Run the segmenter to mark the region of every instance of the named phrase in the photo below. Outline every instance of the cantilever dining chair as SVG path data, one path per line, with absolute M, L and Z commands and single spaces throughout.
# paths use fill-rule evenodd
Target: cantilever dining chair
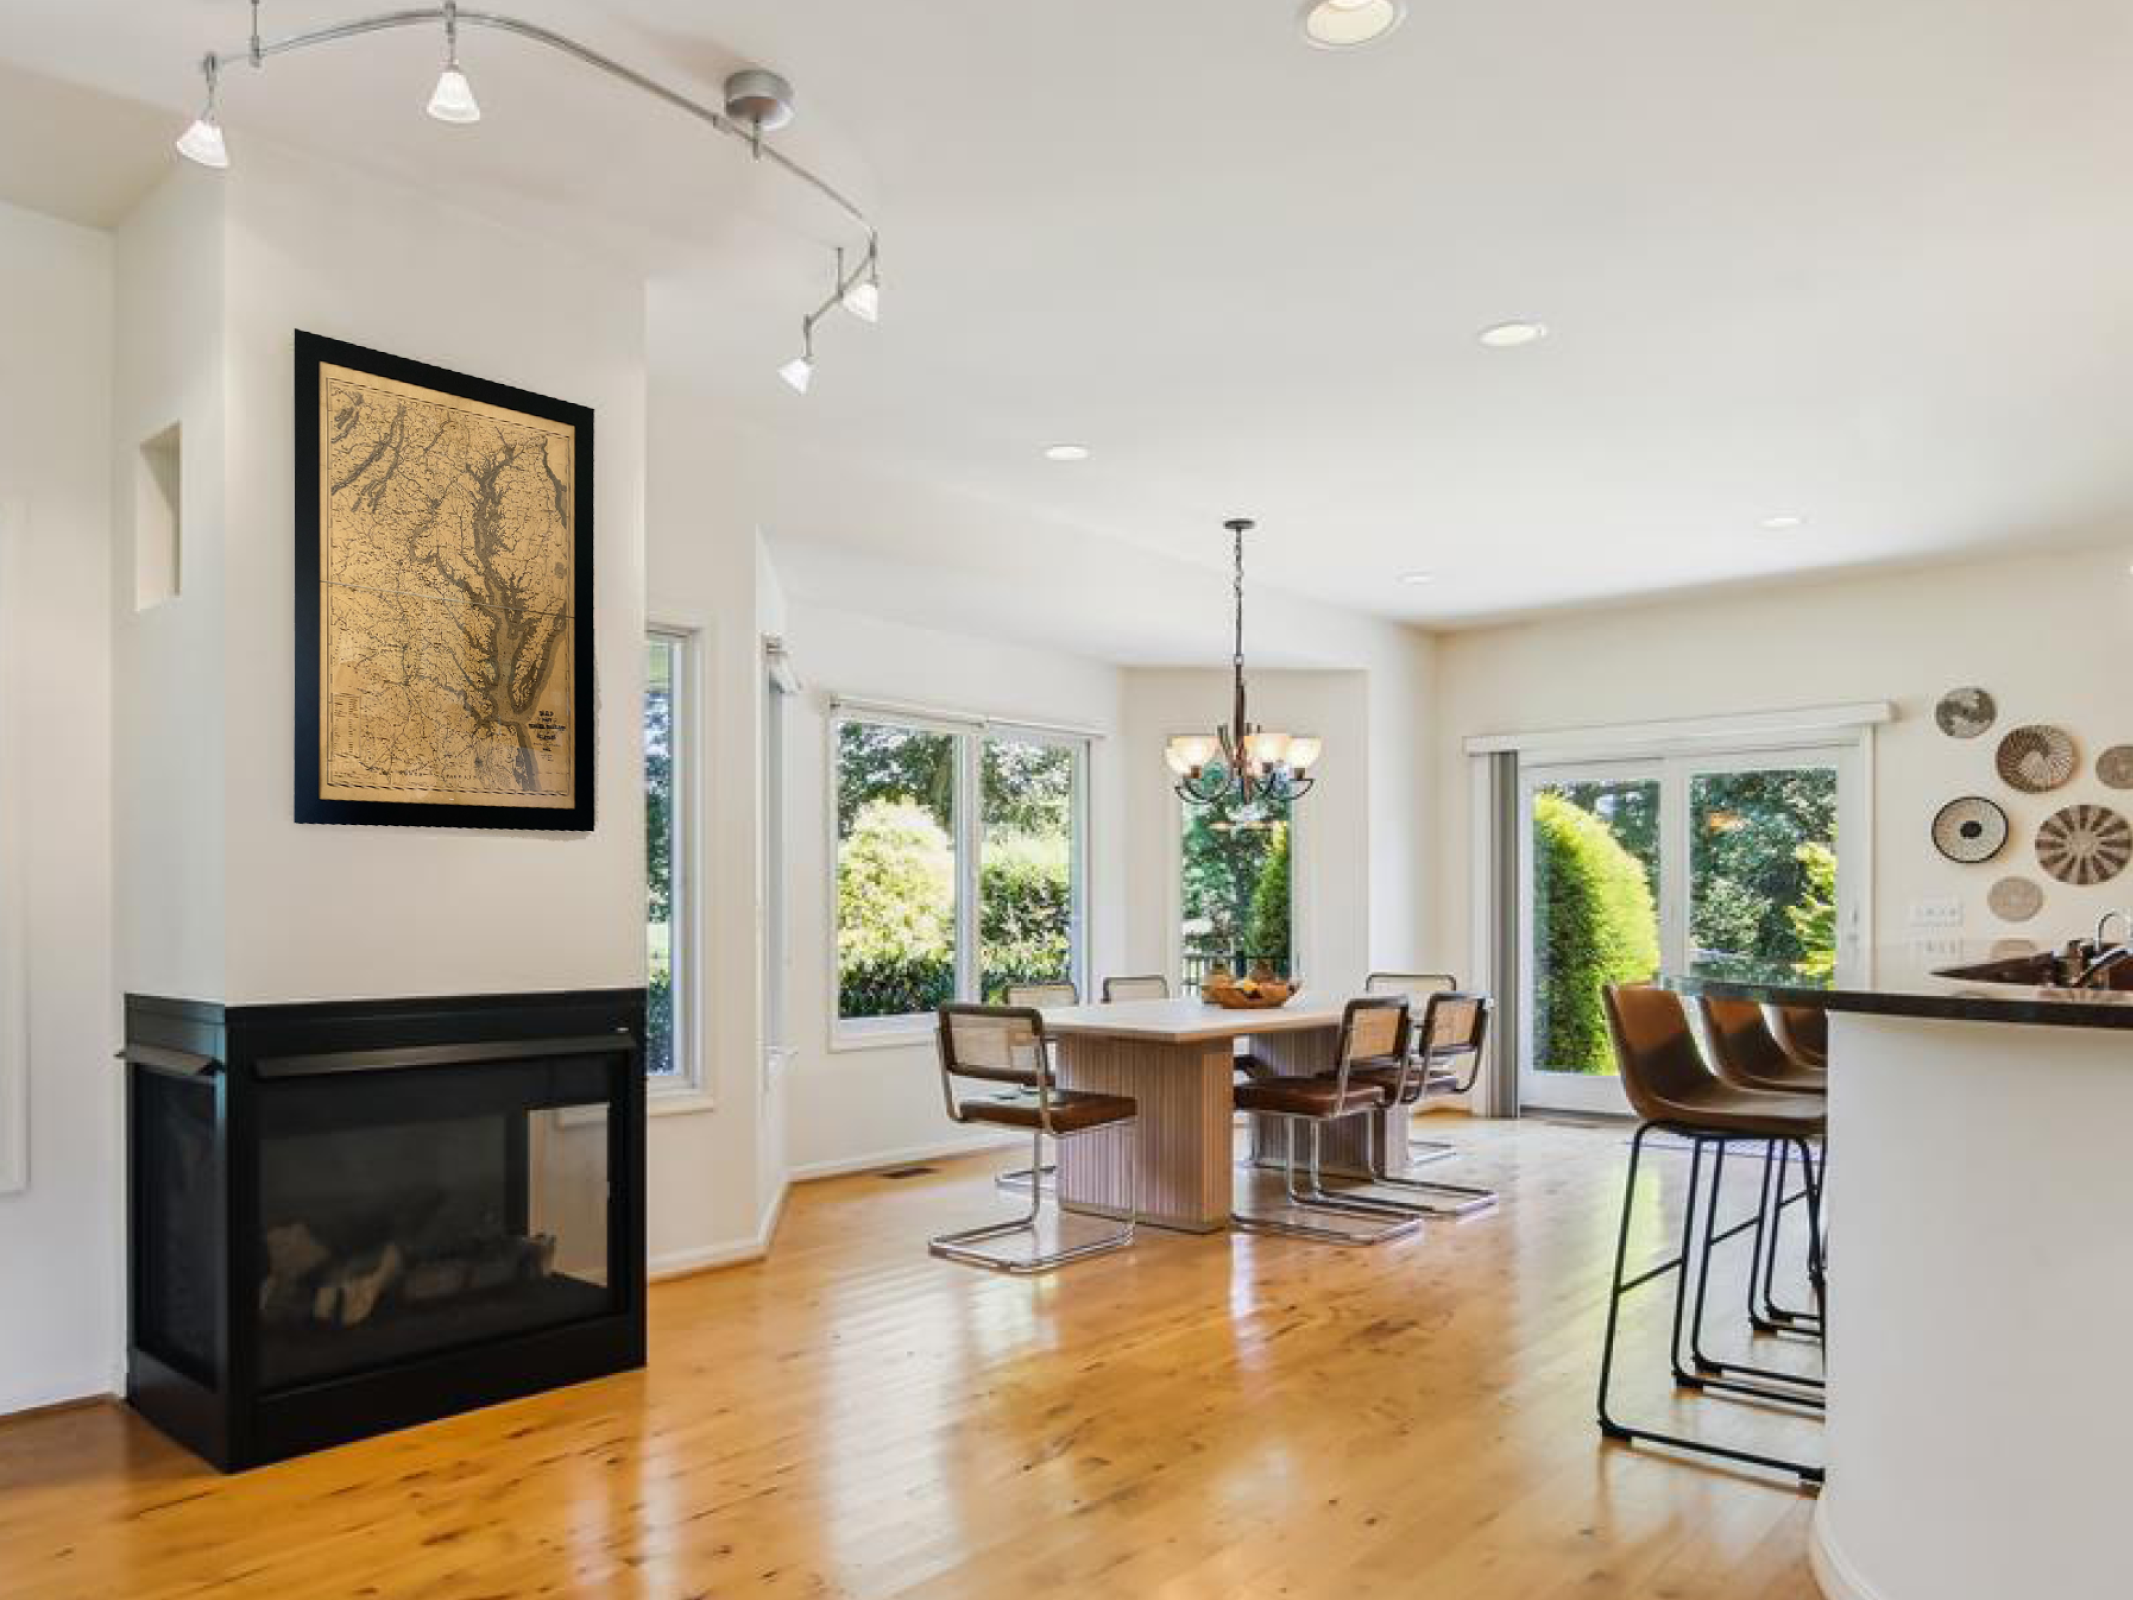
M 1147 975 L 1109 976 L 1103 979 L 1101 992 L 1103 1003 L 1151 999 L 1169 999 L 1171 992 L 1168 978 L 1160 973 Z
M 1042 980 L 1008 985 L 1004 996 L 1006 1004 L 1013 1007 L 1041 1009 L 1079 1004 L 1078 987 L 1070 980 Z M 1056 1180 L 1056 1167 L 1051 1164 L 1031 1168 L 1017 1167 L 999 1173 L 995 1179 L 996 1187 L 1018 1192 Z
M 1042 1012 L 1034 1008 L 954 1004 L 939 1008 L 937 1039 L 943 1092 L 949 1117 L 958 1124 L 982 1123 L 1031 1133 L 1034 1169 L 1043 1167 L 1043 1140 L 1058 1142 L 1111 1128 L 1124 1129 L 1127 1214 L 1120 1228 L 1087 1243 L 1005 1257 L 976 1247 L 985 1241 L 1027 1231 L 1035 1243 L 1045 1195 L 1043 1185 L 1031 1186 L 1029 1212 L 1015 1218 L 939 1235 L 930 1241 L 931 1252 L 944 1258 L 1019 1275 L 1043 1272 L 1070 1261 L 1129 1246 L 1136 1231 L 1139 1185 L 1135 1144 L 1138 1103 L 1129 1097 L 1063 1089 L 1055 1083 Z

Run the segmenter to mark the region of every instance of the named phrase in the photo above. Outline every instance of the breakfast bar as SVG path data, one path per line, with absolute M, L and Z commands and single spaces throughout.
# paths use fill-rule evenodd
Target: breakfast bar
M 1827 1009 L 1830 1014 L 1829 1133 L 1831 1199 L 1828 1476 L 1811 1535 L 1815 1573 L 1830 1600 L 2002 1600 L 2025 1593 L 2065 1600 L 2113 1600 L 2127 1593 L 2123 1549 L 2126 1441 L 2133 1436 L 2133 1398 L 2122 1378 L 2127 1330 L 2133 1327 L 2133 1165 L 2125 1133 L 2133 1122 L 2133 967 L 2078 950 L 2070 955 L 1903 950 L 1881 953 L 1873 986 L 1831 991 L 1802 988 L 1794 975 L 1667 978 L 1668 986 L 1690 993 Z

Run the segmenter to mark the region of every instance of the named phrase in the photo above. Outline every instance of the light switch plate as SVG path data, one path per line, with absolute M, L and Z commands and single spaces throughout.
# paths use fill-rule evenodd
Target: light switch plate
M 1959 897 L 1914 900 L 1910 905 L 1909 924 L 1915 928 L 1960 928 L 1964 921 L 1964 905 Z

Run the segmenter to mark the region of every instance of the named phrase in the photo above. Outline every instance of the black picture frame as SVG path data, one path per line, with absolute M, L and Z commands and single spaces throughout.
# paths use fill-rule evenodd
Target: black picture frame
M 589 832 L 595 827 L 598 736 L 594 612 L 594 550 L 595 412 L 589 407 L 297 329 L 294 335 L 294 617 L 295 621 L 294 818 L 298 823 L 553 832 Z M 561 423 L 575 429 L 573 488 L 572 698 L 574 799 L 568 807 L 535 808 L 453 803 L 350 800 L 320 796 L 320 677 L 321 575 L 319 382 L 324 363 Z

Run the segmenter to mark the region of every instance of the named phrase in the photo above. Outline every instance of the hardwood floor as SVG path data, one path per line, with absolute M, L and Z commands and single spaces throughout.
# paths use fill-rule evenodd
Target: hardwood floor
M 1600 1443 L 1591 1418 L 1606 1274 L 1626 1149 L 1623 1131 L 1527 1124 L 1453 1124 L 1459 1178 L 1505 1189 L 1499 1211 L 1372 1250 L 1272 1238 L 1145 1233 L 1134 1249 L 1024 1282 L 929 1258 L 925 1235 L 1007 1211 L 985 1176 L 1021 1151 L 904 1180 L 857 1177 L 796 1190 L 770 1261 L 657 1287 L 650 1368 L 233 1478 L 220 1478 L 115 1405 L 84 1408 L 0 1424 L 0 1596 L 647 1596 L 1154 1597 L 1443 1596 L 1450 1600 L 1814 1600 L 1803 1554 L 1811 1500 L 1784 1484 Z M 1671 1388 L 1651 1380 L 1667 1295 L 1656 1288 L 1633 1323 L 1625 1404 L 1673 1408 Z M 1709 1421 L 1812 1449 L 1813 1430 L 1729 1408 Z M 1654 1187 L 1639 1210 L 1635 1235 L 1647 1256 L 1662 1251 L 1670 1212 Z M 1686 1174 L 1679 1156 L 1654 1160 L 1671 1191 Z

